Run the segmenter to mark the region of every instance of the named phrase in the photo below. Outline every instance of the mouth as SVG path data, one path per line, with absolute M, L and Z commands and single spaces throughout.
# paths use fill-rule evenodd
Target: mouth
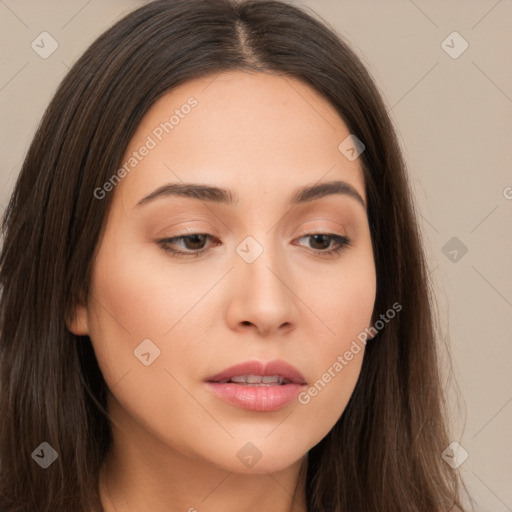
M 276 385 L 297 384 L 306 385 L 305 379 L 298 369 L 282 360 L 274 360 L 267 363 L 256 361 L 250 361 L 230 367 L 215 375 L 207 379 L 208 382 L 217 383 L 232 383 L 244 385 Z
M 206 379 L 206 384 L 216 397 L 236 407 L 259 412 L 269 412 L 279 410 L 295 401 L 299 392 L 307 384 L 304 376 L 293 366 L 281 360 L 274 360 L 267 363 L 256 361 L 251 361 L 230 367 L 217 374 Z
M 228 383 L 241 384 L 249 386 L 264 386 L 283 385 L 293 383 L 288 379 L 278 375 L 267 376 L 257 375 L 241 375 L 239 376 L 234 376 L 228 379 L 224 379 L 217 382 L 222 383 Z

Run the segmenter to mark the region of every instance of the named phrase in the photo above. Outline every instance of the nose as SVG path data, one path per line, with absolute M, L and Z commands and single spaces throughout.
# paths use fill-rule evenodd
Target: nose
M 270 242 L 263 246 L 263 252 L 251 263 L 236 254 L 235 268 L 232 273 L 233 284 L 230 290 L 230 296 L 227 314 L 227 321 L 232 329 L 240 332 L 253 331 L 264 337 L 271 337 L 287 333 L 294 329 L 298 321 L 297 297 L 293 291 L 294 286 L 292 273 L 290 267 L 286 263 L 285 257 L 276 250 L 271 248 Z

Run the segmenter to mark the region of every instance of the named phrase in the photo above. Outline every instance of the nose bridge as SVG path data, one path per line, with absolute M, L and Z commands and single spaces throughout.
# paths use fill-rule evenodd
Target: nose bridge
M 284 284 L 279 280 L 275 274 L 279 274 L 284 267 L 283 262 L 284 255 L 281 252 L 280 244 L 274 235 L 274 231 L 266 232 L 263 229 L 253 235 L 249 235 L 237 246 L 236 251 L 239 257 L 242 261 L 243 274 L 245 279 L 251 282 L 250 286 L 267 289 L 267 293 L 271 291 L 277 292 Z
M 237 277 L 240 281 L 237 288 L 242 305 L 240 320 L 244 322 L 248 321 L 258 326 L 260 330 L 267 330 L 278 327 L 284 323 L 291 322 L 291 315 L 293 307 L 293 295 L 287 282 L 289 278 L 285 258 L 282 247 L 273 230 L 269 231 L 263 228 L 258 231 L 252 230 L 253 234 L 248 236 L 240 242 L 236 249 L 239 259 Z

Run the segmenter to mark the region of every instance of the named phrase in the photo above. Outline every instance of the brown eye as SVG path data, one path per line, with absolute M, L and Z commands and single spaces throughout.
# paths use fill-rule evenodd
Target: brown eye
M 303 235 L 299 240 L 306 238 L 311 239 L 310 246 L 314 253 L 319 254 L 330 255 L 339 253 L 352 244 L 351 243 L 350 239 L 344 236 L 333 234 L 321 234 L 313 234 Z M 335 244 L 334 248 L 330 248 L 333 241 Z
M 185 242 L 187 241 L 190 243 L 188 244 L 185 243 L 186 248 L 190 250 L 199 250 L 204 248 L 205 241 L 207 240 L 206 235 L 202 234 L 193 234 L 183 237 L 182 237 Z
M 312 244 L 312 248 L 316 250 L 324 250 L 328 248 L 329 248 L 333 239 L 328 235 L 320 234 L 316 234 L 318 235 L 312 235 L 311 238 Z
M 206 242 L 213 238 L 212 235 L 200 233 L 193 233 L 164 239 L 157 241 L 163 250 L 172 255 L 189 256 L 199 256 L 203 253 L 207 252 L 210 249 L 205 249 Z M 175 249 L 180 247 L 185 250 Z M 177 242 L 182 242 L 181 244 Z

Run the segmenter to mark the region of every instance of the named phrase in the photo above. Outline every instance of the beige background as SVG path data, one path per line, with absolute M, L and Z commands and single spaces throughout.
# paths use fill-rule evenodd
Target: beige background
M 453 1 L 397 0 L 382 2 L 366 0 L 295 0 L 313 10 L 348 40 L 375 78 L 388 105 L 402 142 L 420 212 L 431 272 L 437 284 L 443 329 L 450 342 L 456 377 L 468 412 L 453 399 L 453 440 L 459 442 L 470 456 L 459 468 L 478 504 L 474 510 L 490 512 L 512 511 L 512 379 L 511 375 L 512 307 L 512 120 L 512 0 Z M 92 41 L 124 13 L 143 3 L 135 0 L 0 0 L 1 40 L 0 103 L 1 113 L 0 212 L 4 210 L 31 138 L 49 100 L 70 66 Z M 48 59 L 42 59 L 31 47 L 31 43 L 42 31 L 48 31 L 60 46 Z M 445 52 L 441 43 L 456 30 L 470 46 L 455 60 Z M 453 236 L 468 249 L 455 263 L 452 246 L 444 247 Z M 456 52 L 463 41 L 451 38 L 445 42 Z

